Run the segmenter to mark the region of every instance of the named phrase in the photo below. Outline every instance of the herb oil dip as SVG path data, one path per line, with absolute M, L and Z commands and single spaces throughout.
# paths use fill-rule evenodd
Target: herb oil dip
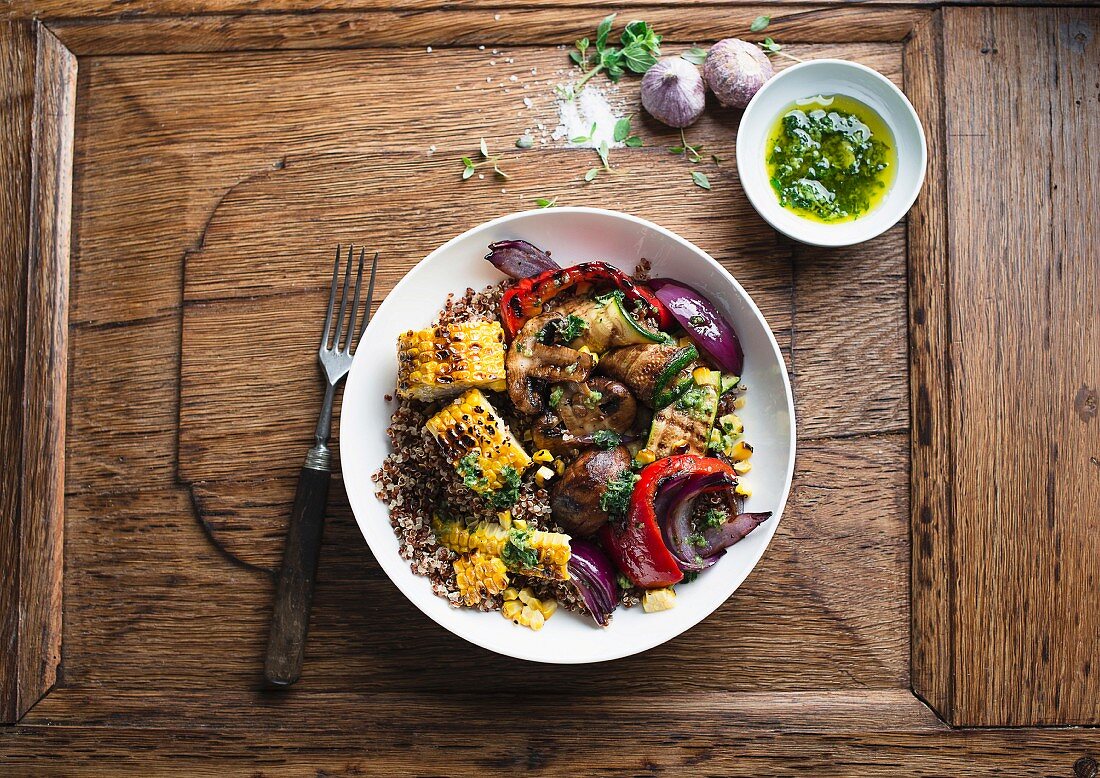
M 850 221 L 868 213 L 881 203 L 893 182 L 896 169 L 896 149 L 892 135 L 878 114 L 859 101 L 843 95 L 819 96 L 797 101 L 781 112 L 768 138 L 766 160 L 770 182 L 782 206 L 804 218 L 827 223 Z

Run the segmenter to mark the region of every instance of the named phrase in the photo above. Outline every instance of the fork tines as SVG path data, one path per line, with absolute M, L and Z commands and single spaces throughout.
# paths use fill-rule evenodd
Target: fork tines
M 352 266 L 355 253 L 355 245 L 349 245 L 346 249 L 346 262 L 338 312 L 335 319 L 335 332 L 333 336 L 333 313 L 336 306 L 336 293 L 339 285 L 343 246 L 337 247 L 329 300 L 320 350 L 350 355 L 354 353 L 354 348 L 361 339 L 370 320 L 375 287 L 378 256 L 377 251 L 373 257 L 361 326 L 357 337 L 353 338 L 356 323 L 359 313 L 361 294 L 361 285 L 366 252 L 365 248 L 360 248 L 359 253 L 353 295 L 349 311 L 348 304 L 348 293 L 350 286 Z

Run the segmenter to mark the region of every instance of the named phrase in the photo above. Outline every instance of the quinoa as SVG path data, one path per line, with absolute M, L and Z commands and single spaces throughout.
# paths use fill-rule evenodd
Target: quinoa
M 437 444 L 425 427 L 426 420 L 444 404 L 397 398 L 387 433 L 390 440 L 390 451 L 379 470 L 372 475 L 378 496 L 388 508 L 391 525 L 400 543 L 399 551 L 414 573 L 429 578 L 433 592 L 454 607 L 462 607 L 464 603 L 458 591 L 453 565 L 456 554 L 438 542 L 431 527 L 432 515 L 442 510 L 466 517 L 472 522 L 481 520 L 496 521 L 497 511 L 464 485 L 453 468 L 440 466 L 442 458 Z M 461 295 L 450 294 L 432 325 L 496 319 L 501 296 L 509 281 L 479 291 L 469 288 Z M 560 532 L 562 528 L 552 522 L 549 493 L 528 476 L 522 480 L 518 499 L 511 509 L 512 518 L 526 521 L 532 528 Z M 587 613 L 577 588 L 567 581 L 551 581 L 513 574 L 510 583 L 515 588 L 529 587 L 541 598 L 553 598 L 566 610 Z M 485 392 L 516 435 L 523 437 L 528 430 L 528 423 L 515 415 L 505 393 Z M 483 599 L 476 607 L 484 611 L 500 610 L 503 600 L 497 595 Z

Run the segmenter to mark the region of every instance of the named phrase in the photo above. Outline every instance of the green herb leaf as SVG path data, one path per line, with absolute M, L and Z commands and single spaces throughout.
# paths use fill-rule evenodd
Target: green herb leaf
M 632 583 L 627 577 L 621 573 L 616 574 L 616 582 L 619 588 L 625 591 L 629 590 L 634 587 Z
M 549 397 L 549 408 L 556 409 L 559 405 L 563 397 L 564 389 L 562 386 L 559 385 L 552 388 Z
M 603 19 L 599 24 L 597 28 L 596 43 L 596 47 L 598 51 L 602 51 L 606 47 L 606 42 L 616 15 L 614 12 Z
M 569 138 L 569 143 L 579 144 L 583 144 L 589 142 L 590 138 L 587 136 L 577 136 Z
M 509 532 L 508 539 L 501 549 L 500 558 L 508 569 L 517 572 L 527 570 L 533 570 L 539 566 L 539 555 L 537 550 L 531 546 L 530 541 L 532 533 L 532 529 L 511 528 Z
M 471 177 L 475 173 L 475 168 L 471 166 L 466 166 L 462 174 L 462 180 L 465 180 Z
M 497 510 L 504 510 L 512 507 L 519 498 L 520 484 L 520 477 L 518 471 L 510 465 L 505 467 L 500 471 L 503 482 L 502 486 L 492 493 L 489 499 L 491 506 Z
M 641 138 L 637 136 L 631 136 L 626 138 L 624 142 L 627 147 L 635 148 L 640 147 L 644 144 Z
M 729 514 L 725 511 L 711 508 L 707 513 L 703 522 L 703 525 L 708 528 L 717 528 L 726 523 L 729 519 Z
M 759 46 L 767 53 L 771 54 L 780 52 L 782 48 L 780 44 L 776 43 L 771 37 L 767 37 Z
M 489 154 L 486 142 L 484 138 L 481 138 L 480 141 L 480 147 L 479 145 L 481 155 L 485 158 L 489 158 Z
M 684 59 L 698 66 L 702 66 L 705 62 L 709 50 L 699 47 L 693 47 L 679 56 Z
M 647 72 L 658 60 L 657 56 L 649 50 L 638 44 L 633 44 L 624 48 L 621 53 L 621 60 L 628 69 L 636 73 L 643 74 Z
M 751 32 L 760 32 L 764 30 L 769 26 L 772 17 L 765 15 L 761 15 L 754 19 L 749 28 Z
M 484 486 L 486 482 L 479 465 L 477 452 L 471 452 L 459 460 L 456 466 L 456 470 L 462 479 L 465 486 L 473 490 Z
M 518 138 L 515 143 L 516 147 L 522 149 L 529 149 L 533 147 L 534 143 L 534 139 L 529 135 L 523 135 Z
M 669 147 L 669 151 L 671 154 L 678 155 L 684 153 L 685 147 L 681 145 L 677 145 L 675 146 Z
M 618 120 L 614 127 L 613 136 L 614 142 L 624 142 L 630 134 L 631 125 L 631 121 L 629 117 L 625 117 Z
M 569 57 L 575 64 L 579 65 L 583 65 L 583 57 L 581 53 L 577 50 L 569 51 Z
M 602 141 L 597 149 L 597 153 L 604 168 L 609 169 L 609 163 L 608 159 L 609 155 L 609 148 L 606 141 Z
M 621 436 L 613 430 L 597 430 L 592 435 L 592 439 L 596 446 L 602 449 L 611 449 L 621 444 Z
M 584 176 L 584 180 L 587 182 L 593 181 L 597 176 L 600 171 L 600 168 L 597 167 L 589 169 Z
M 463 156 L 461 159 L 464 165 L 468 168 L 474 168 L 474 163 L 469 157 Z
M 609 480 L 605 492 L 601 496 L 599 502 L 600 508 L 606 512 L 612 519 L 622 519 L 626 515 L 635 484 L 640 477 L 628 469 Z
M 550 199 L 540 197 L 535 199 L 536 206 L 540 208 L 544 208 L 553 207 L 556 203 L 556 198 Z
M 648 23 L 643 21 L 632 21 L 626 25 L 620 39 L 620 43 L 624 48 L 637 45 L 655 55 L 661 54 L 659 46 L 662 36 L 658 35 Z
M 711 190 L 711 185 L 706 175 L 700 171 L 692 171 L 691 176 L 694 183 L 700 187 L 707 190 Z
M 557 335 L 560 341 L 567 344 L 578 337 L 588 328 L 588 324 L 584 319 L 573 314 L 569 314 L 566 318 L 564 322 L 559 324 Z

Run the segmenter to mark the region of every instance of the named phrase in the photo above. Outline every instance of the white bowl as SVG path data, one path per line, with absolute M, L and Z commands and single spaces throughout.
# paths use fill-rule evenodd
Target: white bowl
M 501 654 L 548 663 L 580 663 L 607 660 L 635 654 L 670 640 L 708 616 L 735 591 L 759 560 L 775 532 L 789 492 L 795 456 L 794 412 L 790 385 L 780 350 L 762 315 L 745 290 L 711 257 L 694 245 L 657 225 L 626 214 L 596 209 L 560 207 L 521 212 L 479 225 L 436 249 L 407 274 L 378 308 L 358 349 L 344 392 L 340 424 L 340 453 L 344 483 L 355 518 L 375 557 L 399 589 L 421 610 L 440 625 L 468 641 Z M 499 614 L 453 608 L 432 593 L 428 579 L 414 574 L 401 558 L 385 505 L 376 497 L 371 477 L 391 449 L 385 432 L 394 406 L 383 397 L 394 392 L 396 376 L 396 338 L 403 330 L 428 326 L 449 293 L 499 282 L 504 277 L 483 258 L 491 241 L 520 237 L 552 252 L 562 265 L 602 259 L 631 272 L 642 257 L 651 261 L 654 275 L 676 278 L 705 292 L 732 322 L 744 348 L 747 405 L 740 414 L 754 448 L 753 468 L 748 480 L 754 491 L 747 510 L 773 510 L 773 517 L 739 543 L 694 582 L 677 588 L 676 608 L 648 615 L 639 608 L 617 610 L 609 628 L 601 629 L 588 618 L 561 610 L 537 633 L 511 623 Z
M 913 204 L 923 182 L 927 159 L 927 151 L 923 128 L 911 103 L 889 79 L 869 67 L 845 60 L 821 59 L 798 64 L 784 70 L 765 83 L 745 108 L 736 139 L 737 166 L 742 186 L 754 208 L 775 229 L 793 239 L 807 244 L 826 247 L 846 246 L 870 240 L 896 224 Z M 878 113 L 893 135 L 897 153 L 897 170 L 892 187 L 878 206 L 865 215 L 851 221 L 830 224 L 815 222 L 801 217 L 783 207 L 770 183 L 765 160 L 767 138 L 780 114 L 797 100 L 819 95 L 839 94 L 857 99 Z

